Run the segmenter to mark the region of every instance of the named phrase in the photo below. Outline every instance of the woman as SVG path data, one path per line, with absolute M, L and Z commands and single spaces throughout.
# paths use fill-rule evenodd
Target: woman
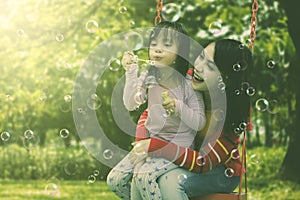
M 203 195 L 211 193 L 229 193 L 233 191 L 239 183 L 239 175 L 244 172 L 240 161 L 238 149 L 239 139 L 239 135 L 249 127 L 250 103 L 250 97 L 247 90 L 249 85 L 247 80 L 252 64 L 252 56 L 251 51 L 238 41 L 227 39 L 223 39 L 209 44 L 201 53 L 198 57 L 195 62 L 194 72 L 192 76 L 192 85 L 194 89 L 202 92 L 204 97 L 206 109 L 206 116 L 208 124 L 205 129 L 199 134 L 202 142 L 205 137 L 204 142 L 199 150 L 195 151 L 155 138 L 147 139 L 139 141 L 135 146 L 139 149 L 146 149 L 150 155 L 167 159 L 182 167 L 183 168 L 176 168 L 159 177 L 158 180 L 161 196 L 156 196 L 156 199 L 187 199 L 191 197 Z M 147 187 L 147 181 L 142 181 L 140 185 L 140 191 Z M 147 175 L 142 174 L 135 179 L 139 179 L 148 180 Z M 219 106 L 224 103 L 226 106 L 226 116 L 224 110 L 220 110 Z M 214 103 L 223 98 L 226 93 L 225 102 Z M 207 133 L 210 126 L 212 131 Z M 148 191 L 148 198 L 152 191 Z M 139 124 L 139 130 L 142 124 Z M 220 130 L 220 123 L 222 127 Z

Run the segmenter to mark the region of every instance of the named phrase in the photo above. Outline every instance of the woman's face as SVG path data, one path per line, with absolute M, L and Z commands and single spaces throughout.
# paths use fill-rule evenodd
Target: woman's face
M 174 65 L 174 61 L 176 60 L 178 51 L 178 44 L 175 38 L 172 38 L 172 32 L 173 31 L 169 30 L 167 36 L 165 35 L 163 30 L 161 30 L 155 39 L 152 40 L 150 44 L 149 53 L 150 60 L 155 61 L 155 66 L 160 68 L 163 67 L 169 67 Z
M 217 87 L 218 79 L 220 75 L 217 67 L 214 62 L 215 44 L 216 43 L 210 43 L 207 47 L 203 49 L 203 50 L 200 54 L 195 61 L 194 66 L 194 71 L 192 81 L 192 86 L 194 90 L 203 91 L 208 91 L 208 85 L 210 89 L 212 87 Z

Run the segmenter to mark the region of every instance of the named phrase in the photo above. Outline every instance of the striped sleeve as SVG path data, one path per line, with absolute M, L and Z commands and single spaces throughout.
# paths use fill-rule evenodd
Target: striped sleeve
M 193 172 L 198 173 L 204 173 L 208 172 L 217 166 L 223 165 L 228 159 L 231 151 L 227 149 L 233 149 L 234 145 L 228 142 L 223 138 L 218 139 L 214 144 L 208 143 L 208 145 L 204 146 L 200 151 L 196 151 L 192 149 L 179 146 L 175 144 L 164 141 L 157 138 L 151 138 L 151 139 L 148 151 L 152 156 L 164 158 L 173 162 L 179 166 Z

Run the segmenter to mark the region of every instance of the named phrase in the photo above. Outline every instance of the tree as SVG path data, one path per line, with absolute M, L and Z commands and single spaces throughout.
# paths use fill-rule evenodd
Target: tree
M 296 118 L 293 122 L 292 126 L 288 150 L 282 164 L 281 169 L 281 173 L 283 178 L 290 180 L 300 183 L 300 172 L 298 167 L 300 163 L 300 159 L 296 159 L 300 152 L 300 146 L 298 142 L 300 142 L 300 136 L 298 126 L 300 123 L 300 88 L 299 84 L 294 84 L 297 83 L 296 78 L 300 76 L 300 39 L 299 34 L 300 36 L 300 30 L 298 26 L 298 21 L 300 17 L 300 13 L 297 8 L 296 1 L 290 0 L 281 0 L 281 4 L 285 11 L 288 18 L 288 30 L 291 38 L 292 38 L 294 45 L 296 49 L 296 59 L 292 66 L 293 71 L 290 75 L 291 83 L 293 83 L 292 87 L 296 94 Z

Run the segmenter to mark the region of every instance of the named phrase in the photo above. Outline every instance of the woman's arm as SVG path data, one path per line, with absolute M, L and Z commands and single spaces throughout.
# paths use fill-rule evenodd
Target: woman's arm
M 196 151 L 192 149 L 179 146 L 175 144 L 171 143 L 155 138 L 149 139 L 148 146 L 148 153 L 156 157 L 160 157 L 164 158 L 173 162 L 181 167 L 188 169 L 190 171 L 198 173 L 205 173 L 209 171 L 213 168 L 220 165 L 225 164 L 230 160 L 231 153 L 233 149 L 236 149 L 236 145 L 231 143 L 230 141 L 222 137 L 216 141 L 214 145 L 210 143 L 203 147 L 200 151 Z M 239 158 L 238 151 L 235 151 L 234 158 Z

